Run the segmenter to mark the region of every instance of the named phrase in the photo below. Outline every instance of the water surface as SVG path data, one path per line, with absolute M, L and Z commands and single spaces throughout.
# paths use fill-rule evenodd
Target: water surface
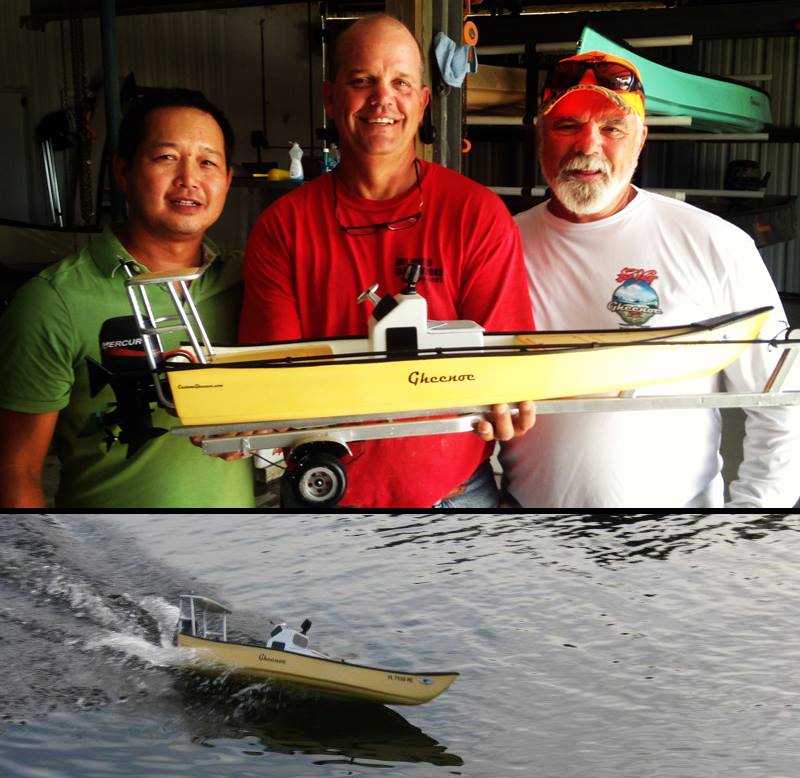
M 5 673 L 0 705 L 0 776 L 311 776 L 372 775 L 605 777 L 796 776 L 800 757 L 799 693 L 800 529 L 797 515 L 578 516 L 570 515 L 68 515 L 0 514 L 0 658 Z M 360 663 L 412 670 L 458 670 L 462 677 L 442 696 L 423 707 L 389 707 L 340 704 L 263 685 L 253 687 L 198 678 L 184 671 L 171 641 L 178 593 L 190 590 L 222 600 L 236 610 L 230 622 L 237 637 L 263 640 L 271 620 L 313 621 L 311 636 L 321 650 Z

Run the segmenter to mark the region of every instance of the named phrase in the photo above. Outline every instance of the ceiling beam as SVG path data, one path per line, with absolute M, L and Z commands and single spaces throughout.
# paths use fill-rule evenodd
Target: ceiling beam
M 180 12 L 240 8 L 242 7 L 290 4 L 298 0 L 231 0 L 115 0 L 115 16 L 137 15 L 170 12 Z M 20 18 L 20 26 L 33 30 L 42 30 L 48 22 L 66 19 L 77 16 L 83 18 L 99 17 L 103 0 L 83 0 L 77 4 L 74 0 L 30 0 L 30 14 Z
M 474 20 L 478 26 L 481 45 L 497 45 L 515 41 L 549 42 L 572 40 L 577 41 L 584 26 L 590 26 L 612 37 L 692 34 L 697 38 L 727 38 L 798 34 L 800 30 L 800 4 L 795 0 L 766 0 L 762 2 L 728 2 L 648 10 L 607 11 L 571 13 L 537 14 L 514 16 L 475 16 Z

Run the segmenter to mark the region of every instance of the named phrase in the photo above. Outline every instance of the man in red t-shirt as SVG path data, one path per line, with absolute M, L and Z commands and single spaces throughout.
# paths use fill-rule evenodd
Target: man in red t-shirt
M 495 195 L 473 181 L 440 166 L 416 159 L 415 138 L 430 92 L 422 83 L 422 56 L 417 43 L 404 24 L 382 14 L 358 21 L 340 36 L 334 51 L 331 80 L 324 84 L 323 101 L 339 132 L 342 160 L 336 170 L 302 186 L 275 202 L 261 214 L 249 237 L 245 258 L 245 298 L 240 324 L 240 341 L 246 343 L 366 334 L 370 310 L 356 301 L 359 294 L 377 281 L 382 295 L 401 291 L 405 269 L 411 261 L 420 260 L 423 272 L 417 288 L 427 300 L 430 319 L 472 319 L 491 331 L 529 330 L 533 323 L 518 232 L 507 209 Z M 352 443 L 353 458 L 347 463 L 348 487 L 340 503 L 361 508 L 497 507 L 497 494 L 489 463 L 494 439 L 509 439 L 534 425 L 533 403 L 522 403 L 517 417 L 512 417 L 507 406 L 495 406 L 492 421 L 480 422 L 475 434 L 441 435 Z M 317 385 L 308 391 L 325 391 Z M 293 507 L 284 496 L 284 507 Z

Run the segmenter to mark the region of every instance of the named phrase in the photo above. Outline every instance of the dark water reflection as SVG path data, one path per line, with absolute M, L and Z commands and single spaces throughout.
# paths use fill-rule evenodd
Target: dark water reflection
M 193 741 L 208 746 L 231 739 L 248 741 L 247 755 L 271 753 L 314 755 L 316 764 L 350 764 L 362 761 L 393 763 L 407 762 L 412 763 L 424 762 L 440 766 L 459 766 L 463 761 L 394 710 L 387 707 L 331 701 L 297 692 L 262 685 L 238 687 L 229 681 L 203 679 L 187 673 L 179 682 L 183 707 Z
M 800 615 L 800 526 L 797 515 L 388 515 L 318 516 L 246 515 L 0 516 L 0 665 L 5 669 L 0 701 L 0 776 L 57 776 L 266 775 L 282 777 L 360 775 L 389 770 L 395 775 L 543 776 L 608 778 L 738 776 L 794 776 L 800 761 L 800 643 L 796 638 Z M 314 621 L 312 636 L 323 650 L 357 661 L 401 669 L 461 671 L 453 688 L 429 705 L 398 709 L 335 703 L 278 689 L 202 679 L 185 672 L 171 640 L 177 593 L 192 589 L 234 605 L 233 633 L 257 641 L 269 620 Z

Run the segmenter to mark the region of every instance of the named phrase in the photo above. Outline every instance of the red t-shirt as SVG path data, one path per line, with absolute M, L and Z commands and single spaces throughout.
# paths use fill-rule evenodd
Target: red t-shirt
M 260 215 L 249 236 L 244 263 L 245 294 L 239 333 L 242 344 L 300 339 L 366 335 L 371 306 L 356 303 L 357 296 L 377 281 L 379 296 L 398 293 L 404 286 L 403 275 L 409 260 L 422 259 L 424 273 L 416 288 L 427 300 L 430 319 L 473 319 L 490 332 L 532 330 L 533 322 L 518 229 L 502 201 L 483 186 L 442 166 L 419 161 L 424 204 L 420 221 L 411 229 L 352 236 L 341 231 L 333 207 L 332 173 L 319 177 L 276 201 Z M 469 478 L 494 448 L 471 433 L 357 442 L 350 445 L 354 455 L 347 463 L 348 486 L 340 504 L 368 508 L 425 508 L 433 505 Z M 417 187 L 391 200 L 372 201 L 351 194 L 337 181 L 338 217 L 345 226 L 384 222 L 417 213 L 420 207 Z M 324 391 L 324 387 L 309 387 L 309 391 Z

